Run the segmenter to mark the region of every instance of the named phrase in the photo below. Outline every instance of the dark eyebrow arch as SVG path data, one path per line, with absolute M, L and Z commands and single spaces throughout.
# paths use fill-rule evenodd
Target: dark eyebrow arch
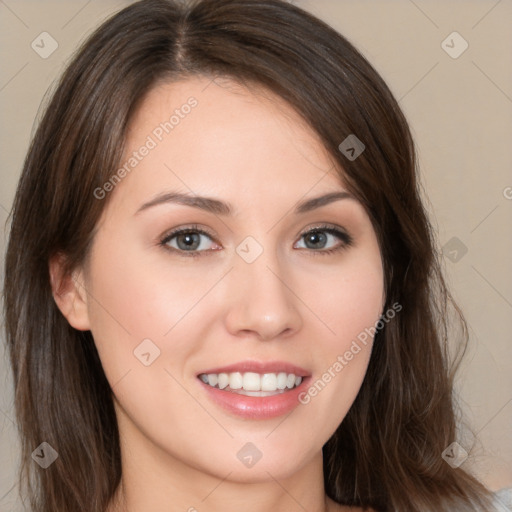
M 170 203 L 175 203 L 200 209 L 218 215 L 229 216 L 233 214 L 234 209 L 230 204 L 213 198 L 182 193 L 174 192 L 168 192 L 157 195 L 149 201 L 145 203 L 137 210 L 135 214 L 152 207 L 163 204 Z M 299 202 L 295 208 L 294 213 L 299 214 L 308 212 L 331 203 L 335 201 L 348 198 L 353 199 L 352 195 L 344 191 L 330 193 L 303 201 Z

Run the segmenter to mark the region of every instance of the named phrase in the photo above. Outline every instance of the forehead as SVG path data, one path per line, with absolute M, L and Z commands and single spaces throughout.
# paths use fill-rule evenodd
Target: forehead
M 176 81 L 160 81 L 152 87 L 143 99 L 131 120 L 129 128 L 129 134 L 143 126 L 146 130 L 150 128 L 149 122 L 169 120 L 171 115 L 176 112 L 183 119 L 179 112 L 186 104 L 191 98 L 195 99 L 199 107 L 192 109 L 194 114 L 193 118 L 198 122 L 207 118 L 212 126 L 211 117 L 215 116 L 213 126 L 221 126 L 233 122 L 240 118 L 244 119 L 249 129 L 251 119 L 246 118 L 248 114 L 261 122 L 265 118 L 268 123 L 272 118 L 274 123 L 288 121 L 288 129 L 292 129 L 296 135 L 305 134 L 319 142 L 317 135 L 291 106 L 282 98 L 267 88 L 252 82 L 244 85 L 234 79 L 227 77 L 210 78 L 199 75 Z M 181 127 L 177 132 L 184 131 Z
M 130 169 L 122 185 L 126 192 L 140 197 L 161 191 L 163 187 L 198 193 L 215 193 L 227 196 L 236 189 L 240 198 L 259 194 L 269 202 L 277 195 L 299 198 L 318 185 L 317 192 L 340 188 L 340 179 L 333 160 L 312 128 L 283 100 L 270 91 L 259 86 L 246 87 L 229 79 L 210 79 L 202 76 L 175 82 L 158 83 L 146 96 L 132 118 L 127 133 L 124 154 L 120 165 Z

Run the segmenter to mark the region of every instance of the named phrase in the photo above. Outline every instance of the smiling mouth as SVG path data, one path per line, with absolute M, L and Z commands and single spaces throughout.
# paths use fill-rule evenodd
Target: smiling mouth
M 285 393 L 295 388 L 301 384 L 303 377 L 290 373 L 282 372 L 261 374 L 253 372 L 233 372 L 229 373 L 219 373 L 201 374 L 197 377 L 208 386 L 225 391 L 247 396 L 264 397 Z

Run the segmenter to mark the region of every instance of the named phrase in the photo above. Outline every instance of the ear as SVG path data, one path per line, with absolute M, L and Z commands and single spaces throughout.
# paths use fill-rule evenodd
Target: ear
M 59 309 L 72 327 L 76 329 L 84 331 L 90 329 L 89 318 L 87 306 L 87 294 L 84 283 L 82 270 L 73 271 L 71 275 L 65 273 L 65 256 L 60 253 L 51 258 L 49 262 L 49 270 L 52 293 L 55 301 Z

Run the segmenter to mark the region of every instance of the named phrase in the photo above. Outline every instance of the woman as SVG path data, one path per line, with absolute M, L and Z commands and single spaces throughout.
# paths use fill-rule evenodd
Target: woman
M 406 121 L 384 81 L 352 45 L 322 22 L 294 6 L 280 0 L 206 0 L 185 4 L 166 0 L 145 0 L 131 5 L 104 23 L 86 42 L 66 70 L 32 141 L 15 199 L 5 274 L 6 329 L 15 381 L 17 413 L 23 436 L 24 463 L 20 475 L 34 511 L 230 510 L 242 506 L 250 510 L 498 511 L 486 488 L 449 458 L 457 459 L 451 368 L 444 353 L 449 312 L 465 326 L 445 287 L 426 215 L 419 197 L 414 147 Z

